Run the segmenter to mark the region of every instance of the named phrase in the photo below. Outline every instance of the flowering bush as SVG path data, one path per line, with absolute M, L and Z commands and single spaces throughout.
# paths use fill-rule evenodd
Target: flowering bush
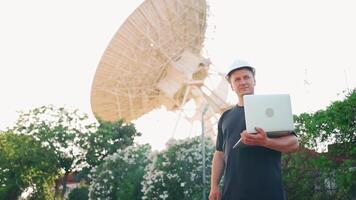
M 146 167 L 146 171 L 143 182 L 142 181 L 144 195 L 142 199 L 147 199 L 151 200 L 160 199 L 201 199 L 203 195 L 203 188 L 205 187 L 206 196 L 208 196 L 211 170 L 211 163 L 214 150 L 214 146 L 211 139 L 205 139 L 205 146 L 206 158 L 205 156 L 206 182 L 204 186 L 202 175 L 203 174 L 201 144 L 199 137 L 182 140 L 176 141 L 172 140 L 167 149 L 152 156 L 152 162 Z
M 110 199 L 114 200 L 119 199 L 141 199 L 142 195 L 141 188 L 141 182 L 143 178 L 145 168 L 149 162 L 148 157 L 151 151 L 150 145 L 134 145 L 118 151 L 112 155 L 106 157 L 105 162 L 92 170 L 89 176 L 92 181 L 90 185 L 89 192 L 89 198 L 98 200 L 101 199 Z

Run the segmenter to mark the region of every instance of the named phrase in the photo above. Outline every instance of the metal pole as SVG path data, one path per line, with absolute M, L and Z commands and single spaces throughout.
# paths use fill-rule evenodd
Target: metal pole
M 208 109 L 208 105 L 205 105 L 203 110 L 202 112 L 201 121 L 202 129 L 201 140 L 202 162 L 202 173 L 203 191 L 203 200 L 206 200 L 206 187 L 205 189 L 206 182 L 206 178 L 205 167 L 206 169 L 205 162 L 205 141 L 204 128 L 205 130 L 204 123 L 204 115 L 207 111 Z

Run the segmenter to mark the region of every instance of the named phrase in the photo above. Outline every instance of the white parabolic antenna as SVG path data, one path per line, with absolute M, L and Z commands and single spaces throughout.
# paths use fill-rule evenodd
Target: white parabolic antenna
M 212 126 L 211 119 L 229 107 L 225 100 L 227 96 L 228 89 L 226 81 L 221 75 L 221 83 L 216 90 L 211 90 L 203 83 L 208 76 L 210 61 L 201 55 L 205 35 L 206 25 L 207 4 L 205 0 L 146 0 L 134 11 L 122 25 L 114 36 L 104 53 L 98 66 L 92 86 L 91 95 L 91 106 L 95 117 L 108 121 L 114 121 L 121 118 L 128 122 L 134 120 L 147 113 L 164 105 L 169 111 L 177 111 L 183 107 L 186 102 L 193 99 L 196 106 L 196 113 L 193 119 L 198 119 L 207 104 L 208 110 L 204 118 L 207 126 Z

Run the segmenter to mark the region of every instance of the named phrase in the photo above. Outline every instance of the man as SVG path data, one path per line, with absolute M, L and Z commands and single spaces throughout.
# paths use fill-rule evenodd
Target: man
M 270 200 L 284 200 L 284 194 L 281 173 L 281 153 L 296 151 L 299 147 L 298 140 L 296 136 L 292 134 L 277 138 L 268 138 L 264 130 L 260 127 L 256 128 L 257 133 L 253 134 L 247 133 L 245 124 L 243 95 L 254 94 L 255 80 L 255 69 L 249 65 L 246 61 L 240 60 L 236 60 L 230 67 L 226 75 L 226 77 L 237 96 L 239 101 L 237 105 L 223 113 L 219 120 L 216 147 L 212 163 L 211 189 L 210 191 L 209 200 Z M 218 187 L 222 173 L 224 173 L 223 186 L 222 192 L 220 192 Z M 234 144 L 240 139 L 245 144 L 237 148 L 233 148 Z

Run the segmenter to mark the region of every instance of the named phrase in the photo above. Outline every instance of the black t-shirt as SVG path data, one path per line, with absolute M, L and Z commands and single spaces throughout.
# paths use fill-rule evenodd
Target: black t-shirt
M 242 107 L 236 106 L 226 111 L 225 111 L 219 120 L 218 127 L 218 133 L 216 145 L 216 150 L 224 152 L 225 167 L 223 183 L 222 200 L 282 200 L 284 199 L 281 175 L 281 153 L 264 147 L 243 145 L 237 148 L 231 149 L 240 138 L 240 133 L 246 129 L 245 121 L 244 108 Z

